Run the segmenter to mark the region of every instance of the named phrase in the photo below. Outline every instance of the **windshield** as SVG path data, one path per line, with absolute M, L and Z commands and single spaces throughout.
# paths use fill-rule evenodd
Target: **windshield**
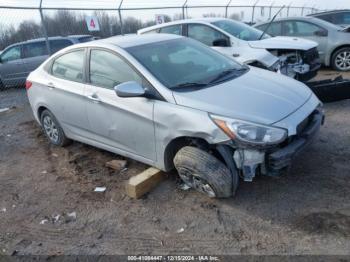
M 259 40 L 263 32 L 257 29 L 240 22 L 236 22 L 228 20 L 219 20 L 211 23 L 213 24 L 221 29 L 234 36 L 237 38 L 247 41 L 254 41 Z M 265 33 L 262 39 L 270 38 L 270 36 L 266 34 Z
M 165 86 L 170 89 L 185 89 L 189 87 L 196 88 L 202 88 L 221 81 L 221 82 L 239 76 L 247 70 L 247 67 L 242 65 L 235 61 L 215 51 L 196 41 L 186 38 L 182 38 L 131 47 L 126 49 L 134 57 L 144 66 Z

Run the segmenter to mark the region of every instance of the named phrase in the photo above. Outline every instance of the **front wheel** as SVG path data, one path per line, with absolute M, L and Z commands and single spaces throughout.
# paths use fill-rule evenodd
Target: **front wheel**
M 186 146 L 179 150 L 175 156 L 174 161 L 175 168 L 176 168 L 181 179 L 189 186 L 200 192 L 205 194 L 210 197 L 225 198 L 231 197 L 233 192 L 232 187 L 232 177 L 229 169 L 220 161 L 212 155 L 200 149 L 194 147 Z
M 346 48 L 342 48 L 335 52 L 332 57 L 332 65 L 333 69 L 340 71 L 350 71 L 350 47 L 344 47 Z
M 64 146 L 69 145 L 70 141 L 65 135 L 62 128 L 61 127 L 54 115 L 48 110 L 44 110 L 41 115 L 40 118 L 42 127 L 45 134 L 51 143 L 58 146 Z

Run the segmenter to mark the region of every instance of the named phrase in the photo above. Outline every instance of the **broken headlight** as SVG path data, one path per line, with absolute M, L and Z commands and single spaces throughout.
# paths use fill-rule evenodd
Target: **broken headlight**
M 231 139 L 240 141 L 245 143 L 257 145 L 269 145 L 281 143 L 287 136 L 287 130 L 279 128 L 252 123 L 240 120 L 226 118 L 214 115 L 210 115 L 210 116 L 217 126 L 228 135 Z

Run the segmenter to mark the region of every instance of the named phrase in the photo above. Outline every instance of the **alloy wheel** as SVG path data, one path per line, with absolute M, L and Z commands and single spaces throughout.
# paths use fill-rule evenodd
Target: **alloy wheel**
M 56 126 L 54 122 L 50 116 L 45 116 L 43 120 L 43 124 L 44 128 L 46 134 L 52 142 L 57 143 L 59 139 L 59 132 L 57 127 Z
M 335 64 L 339 69 L 344 70 L 350 70 L 350 51 L 345 51 L 338 53 L 335 59 Z

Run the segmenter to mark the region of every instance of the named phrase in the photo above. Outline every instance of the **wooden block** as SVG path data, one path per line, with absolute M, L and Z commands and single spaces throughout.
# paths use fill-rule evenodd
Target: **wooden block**
M 106 166 L 115 170 L 118 170 L 119 171 L 125 168 L 127 163 L 127 161 L 125 160 L 111 160 L 113 161 L 106 162 Z
M 129 197 L 135 198 L 139 198 L 146 193 L 150 191 L 156 186 L 163 180 L 166 178 L 165 174 L 161 171 L 155 168 L 152 167 L 133 177 L 131 177 L 126 185 L 126 192 Z

